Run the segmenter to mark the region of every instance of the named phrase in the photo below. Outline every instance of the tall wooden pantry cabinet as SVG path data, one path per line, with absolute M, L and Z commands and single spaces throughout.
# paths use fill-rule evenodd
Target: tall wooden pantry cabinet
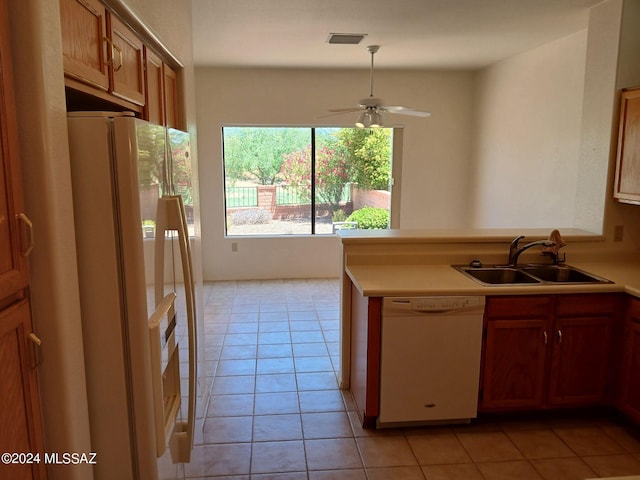
M 0 477 L 15 480 L 46 478 L 43 454 L 42 430 L 37 381 L 38 350 L 40 341 L 32 329 L 29 301 L 29 283 L 27 258 L 33 246 L 33 226 L 23 211 L 18 145 L 9 42 L 9 27 L 6 0 L 0 0 L 0 244 L 0 377 L 2 385 L 0 389 L 0 453 L 4 454 L 0 468 Z M 13 457 L 5 457 L 8 452 Z

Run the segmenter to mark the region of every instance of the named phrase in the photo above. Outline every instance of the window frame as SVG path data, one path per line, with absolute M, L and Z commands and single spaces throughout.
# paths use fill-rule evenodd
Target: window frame
M 223 209 L 224 239 L 257 238 L 299 238 L 310 237 L 319 238 L 336 236 L 336 232 L 328 233 L 316 233 L 316 184 L 315 179 L 316 167 L 315 155 L 316 145 L 316 129 L 331 128 L 329 129 L 358 128 L 351 125 L 297 125 L 275 124 L 240 124 L 231 123 L 222 125 L 220 129 L 221 139 L 222 194 Z M 225 155 L 225 143 L 224 130 L 231 128 L 287 128 L 310 129 L 311 167 L 311 178 L 315 180 L 311 184 L 311 195 L 310 213 L 311 233 L 290 234 L 284 233 L 235 235 L 228 232 L 227 200 L 226 196 L 227 182 Z M 386 125 L 381 128 L 388 128 L 393 130 L 392 135 L 390 175 L 389 182 L 390 201 L 389 214 L 389 229 L 397 229 L 400 225 L 401 181 L 402 163 L 402 150 L 404 127 L 396 125 Z

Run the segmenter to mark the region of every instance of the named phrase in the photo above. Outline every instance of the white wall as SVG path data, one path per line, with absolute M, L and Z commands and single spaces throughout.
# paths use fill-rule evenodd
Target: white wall
M 224 238 L 223 177 L 220 127 L 225 124 L 288 125 L 352 125 L 356 118 L 356 114 L 318 119 L 330 108 L 355 106 L 359 99 L 368 95 L 368 70 L 317 70 L 196 68 L 197 118 L 199 141 L 204 269 L 205 279 L 338 276 L 340 263 L 339 244 L 335 237 L 258 238 Z M 473 74 L 462 72 L 425 72 L 376 70 L 374 93 L 392 104 L 406 105 L 431 111 L 434 115 L 429 118 L 387 115 L 385 121 L 387 126 L 404 125 L 403 172 L 402 181 L 395 186 L 401 189 L 401 228 L 462 227 L 466 224 L 466 199 L 459 192 L 467 187 L 469 163 L 471 158 L 471 125 Z M 237 242 L 238 252 L 231 252 L 231 242 Z
M 640 84 L 636 58 L 640 40 L 636 27 L 640 13 L 640 0 L 605 0 L 590 10 L 588 28 L 508 59 L 475 74 L 459 72 L 376 71 L 376 94 L 392 102 L 430 110 L 435 115 L 426 119 L 398 117 L 388 120 L 404 124 L 403 178 L 395 180 L 401 191 L 400 228 L 577 228 L 603 234 L 609 243 L 615 225 L 625 225 L 625 241 L 640 245 L 639 208 L 617 204 L 611 197 L 611 175 L 619 88 Z M 337 245 L 331 238 L 250 239 L 225 239 L 223 229 L 222 172 L 219 126 L 226 123 L 308 125 L 320 123 L 316 116 L 328 107 L 349 106 L 368 91 L 368 71 L 196 69 L 201 164 L 205 279 L 277 276 L 323 276 L 334 272 L 338 254 Z M 238 242 L 239 252 L 231 253 L 231 241 Z M 345 116 L 343 125 L 354 119 Z
M 617 110 L 616 105 L 619 94 L 616 88 L 617 69 L 619 64 L 619 45 L 620 41 L 623 0 L 607 0 L 592 8 L 589 20 L 589 38 L 587 48 L 587 56 L 580 157 L 578 172 L 578 187 L 576 197 L 576 226 L 580 228 L 607 231 L 602 214 L 607 204 L 612 204 L 611 179 L 608 173 L 614 160 L 611 154 L 617 138 L 613 131 Z
M 578 171 L 587 32 L 584 30 L 500 62 L 478 73 L 476 88 L 475 138 L 474 151 L 475 161 L 474 190 L 471 196 L 472 226 L 485 228 L 516 227 L 574 227 L 576 187 Z

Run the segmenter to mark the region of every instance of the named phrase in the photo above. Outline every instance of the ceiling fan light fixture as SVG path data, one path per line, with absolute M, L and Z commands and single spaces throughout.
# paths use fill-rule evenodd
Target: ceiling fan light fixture
M 354 125 L 358 128 L 378 128 L 382 126 L 382 119 L 380 114 L 377 110 L 368 108 L 359 115 L 358 119 Z
M 370 123 L 369 127 L 374 128 L 378 128 L 382 126 L 382 118 L 380 114 L 376 111 L 372 111 L 369 116 L 370 122 Z
M 369 127 L 369 118 L 368 113 L 365 109 L 359 116 L 358 119 L 354 125 L 358 128 L 365 128 Z

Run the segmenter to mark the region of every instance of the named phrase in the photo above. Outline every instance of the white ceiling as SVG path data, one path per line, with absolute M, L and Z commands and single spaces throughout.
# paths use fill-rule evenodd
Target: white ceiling
M 588 20 L 588 9 L 602 0 L 192 0 L 194 40 L 194 58 L 196 65 L 247 67 L 341 68 L 346 67 L 368 67 L 370 58 L 365 46 L 375 44 L 382 46 L 375 59 L 376 67 L 388 68 L 435 69 L 476 69 L 585 28 Z M 368 33 L 360 45 L 333 45 L 326 43 L 330 33 Z

